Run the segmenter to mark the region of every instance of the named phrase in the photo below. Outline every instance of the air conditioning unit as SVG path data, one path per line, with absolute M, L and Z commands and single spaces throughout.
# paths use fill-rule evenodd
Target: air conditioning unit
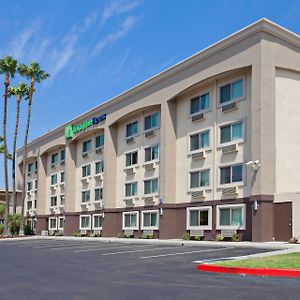
M 50 190 L 55 191 L 56 190 L 56 186 L 55 185 L 51 185 L 50 188 Z
M 61 160 L 60 163 L 60 165 L 65 165 L 65 160 Z
M 82 235 L 86 235 L 87 234 L 87 230 L 80 230 L 80 232 Z
M 126 141 L 127 145 L 129 143 L 133 143 L 134 141 L 134 137 L 129 137 L 131 138 L 127 138 Z
M 89 154 L 88 152 L 84 152 L 83 154 L 82 152 L 82 157 L 85 158 L 86 158 L 90 155 Z
M 196 122 L 204 119 L 204 113 L 202 113 L 192 116 L 192 122 Z
M 206 157 L 205 152 L 206 151 L 199 151 L 201 152 L 193 153 L 191 156 L 193 160 L 205 159 L 204 158 Z
M 199 191 L 195 191 L 191 193 L 191 197 L 194 199 L 199 198 L 204 198 L 205 196 L 205 191 L 203 190 Z
M 155 167 L 154 163 L 148 163 L 144 165 L 145 170 L 147 171 L 155 169 Z
M 85 202 L 81 203 L 81 207 L 84 208 L 88 207 L 87 206 L 87 204 L 88 203 Z
M 65 209 L 64 205 L 60 205 L 59 208 L 59 209 L 62 213 Z
M 51 168 L 54 169 L 56 165 L 55 164 L 51 164 Z
M 238 187 L 231 187 L 227 188 L 222 188 L 222 195 L 226 196 L 227 195 L 234 195 L 238 194 Z
M 128 168 L 124 169 L 125 173 L 128 175 L 134 174 L 135 172 L 134 173 L 134 168 L 132 167 L 130 168 Z
M 153 230 L 143 230 L 143 234 L 148 235 L 153 235 Z
M 98 153 L 102 153 L 103 151 L 103 147 L 99 147 L 95 149 L 95 152 Z
M 133 230 L 124 230 L 124 235 L 128 236 L 132 236 L 133 234 Z
M 225 237 L 232 237 L 235 233 L 236 235 L 236 230 L 233 230 L 227 229 L 225 230 L 221 230 L 221 234 Z
M 101 199 L 100 201 L 96 201 L 94 202 L 95 206 L 96 207 L 101 209 L 102 207 L 103 209 L 103 202 Z
M 203 237 L 204 235 L 204 230 L 190 230 L 190 236 L 194 237 L 197 236 Z
M 81 182 L 84 183 L 88 183 L 88 177 L 83 177 L 85 178 L 81 178 Z
M 61 181 L 60 186 L 62 189 L 65 185 L 65 183 L 63 182 L 62 183 Z
M 235 110 L 238 108 L 237 103 L 238 102 L 235 102 L 222 106 L 222 112 L 226 112 L 230 111 Z
M 146 131 L 144 134 L 146 138 L 151 137 L 155 135 L 154 132 L 154 130 L 148 130 L 150 131 Z
M 42 230 L 41 232 L 41 236 L 48 236 L 48 231 L 46 230 Z
M 96 174 L 95 176 L 94 174 L 94 179 L 97 180 L 102 180 L 103 178 L 102 174 Z
M 236 143 L 234 144 L 232 144 L 225 146 L 222 147 L 222 153 L 226 154 L 227 153 L 237 152 L 239 147 L 238 148 L 238 144 Z
M 151 205 L 154 201 L 154 197 L 152 196 L 144 196 L 143 199 L 144 197 L 144 201 L 149 203 L 150 201 Z
M 55 234 L 55 230 L 51 230 L 53 229 L 49 230 L 49 235 L 52 236 Z
M 102 231 L 100 230 L 93 230 L 93 233 L 97 235 L 100 235 Z

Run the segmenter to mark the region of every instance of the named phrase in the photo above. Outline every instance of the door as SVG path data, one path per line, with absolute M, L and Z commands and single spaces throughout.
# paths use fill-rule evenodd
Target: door
M 288 241 L 292 236 L 292 202 L 286 202 L 282 203 L 274 203 L 274 232 L 275 240 L 278 241 Z

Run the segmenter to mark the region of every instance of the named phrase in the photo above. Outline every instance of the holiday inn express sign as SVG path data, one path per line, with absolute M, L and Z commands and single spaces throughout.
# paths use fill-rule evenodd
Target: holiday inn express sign
M 84 122 L 79 124 L 75 125 L 70 124 L 65 127 L 65 138 L 68 139 L 74 137 L 75 134 L 79 132 L 83 131 L 90 127 L 102 122 L 105 120 L 106 120 L 106 114 L 102 114 L 101 116 L 95 117 Z

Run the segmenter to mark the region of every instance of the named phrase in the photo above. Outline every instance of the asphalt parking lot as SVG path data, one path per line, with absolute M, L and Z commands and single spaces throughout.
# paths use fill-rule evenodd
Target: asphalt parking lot
M 247 248 L 196 245 L 194 246 L 157 245 L 129 243 L 79 240 L 74 241 L 58 240 L 30 240 L 0 241 L 1 262 L 0 300 L 29 299 L 121 299 L 242 299 L 299 299 L 300 291 L 300 279 L 257 277 L 203 273 L 197 271 L 195 261 L 253 254 L 270 250 Z

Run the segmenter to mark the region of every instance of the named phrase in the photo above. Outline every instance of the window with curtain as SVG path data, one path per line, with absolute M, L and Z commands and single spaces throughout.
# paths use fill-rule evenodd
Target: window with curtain
M 99 161 L 95 163 L 95 174 L 100 174 L 104 172 L 104 161 Z
M 148 162 L 154 160 L 158 160 L 159 158 L 159 147 L 157 146 L 150 146 L 152 147 L 145 148 L 145 162 Z
M 138 121 L 136 121 L 131 123 L 130 123 L 126 125 L 126 138 L 132 137 L 133 136 L 137 134 L 138 132 Z
M 96 150 L 98 148 L 100 148 L 104 146 L 104 134 L 102 134 L 100 135 L 95 137 L 95 146 Z
M 90 229 L 91 225 L 90 224 L 90 216 L 81 216 L 81 228 L 86 229 Z
M 95 215 L 93 216 L 94 220 L 94 228 L 102 228 L 103 220 L 103 216 L 101 215 Z
M 95 201 L 99 201 L 103 199 L 103 189 L 101 188 L 96 188 L 95 191 Z
M 125 186 L 125 196 L 128 197 L 137 195 L 137 182 L 132 182 L 130 183 L 126 183 Z
M 83 178 L 91 175 L 91 164 L 89 164 L 82 167 L 82 176 Z
M 154 113 L 150 115 L 145 117 L 144 122 L 144 129 L 145 131 L 153 129 L 158 128 L 159 124 L 159 115 L 157 111 L 156 113 Z
M 209 186 L 209 170 L 204 170 L 202 171 L 190 172 L 190 188 L 197 188 L 202 187 Z
M 203 132 L 199 132 L 201 133 L 194 134 L 190 136 L 190 151 L 198 150 L 199 149 L 209 147 L 209 131 L 205 131 Z
M 224 126 L 223 125 L 220 129 L 220 142 L 221 144 L 243 139 L 243 122 L 239 122 L 237 123 L 231 124 Z
M 222 86 L 220 88 L 220 102 L 221 104 L 224 103 L 237 99 L 242 98 L 244 94 L 243 87 L 243 80 L 241 79 L 239 80 L 238 80 Z
M 236 225 L 239 226 L 243 225 L 243 211 L 242 207 L 228 207 L 224 208 L 219 208 L 220 225 L 223 226 L 232 226 Z
M 57 184 L 57 174 L 53 174 L 55 175 L 51 175 L 51 185 Z
M 156 212 L 144 212 L 143 215 L 143 226 L 146 227 L 156 227 L 158 224 L 157 219 L 158 221 L 158 213 Z
M 210 101 L 210 93 L 207 93 L 202 95 L 191 99 L 190 104 L 190 114 L 195 114 L 201 112 L 201 111 L 209 109 Z
M 137 225 L 137 214 L 135 213 L 131 213 L 133 214 L 125 214 L 124 217 L 125 218 L 124 222 L 124 226 L 125 228 L 129 228 L 136 227 Z
M 128 167 L 132 165 L 134 165 L 138 163 L 138 151 L 133 151 L 135 152 L 127 153 L 126 156 L 126 167 Z
M 194 209 L 189 211 L 190 221 L 190 225 L 191 227 L 208 226 L 209 224 L 209 213 L 208 209 Z
M 85 141 L 83 142 L 83 146 L 82 151 L 83 153 L 90 152 L 92 148 L 92 141 L 90 140 Z
M 82 203 L 89 202 L 90 200 L 90 190 L 86 190 L 88 191 L 82 191 L 82 196 L 81 201 Z
M 238 182 L 242 182 L 243 180 L 243 165 L 241 164 L 237 165 L 231 166 L 221 167 L 220 168 L 220 184 L 228 184 Z
M 157 193 L 158 191 L 158 180 L 156 177 L 155 179 L 147 180 L 144 181 L 144 194 L 146 194 Z
M 59 156 L 58 153 L 55 153 L 51 155 L 51 164 L 57 164 L 59 160 Z

